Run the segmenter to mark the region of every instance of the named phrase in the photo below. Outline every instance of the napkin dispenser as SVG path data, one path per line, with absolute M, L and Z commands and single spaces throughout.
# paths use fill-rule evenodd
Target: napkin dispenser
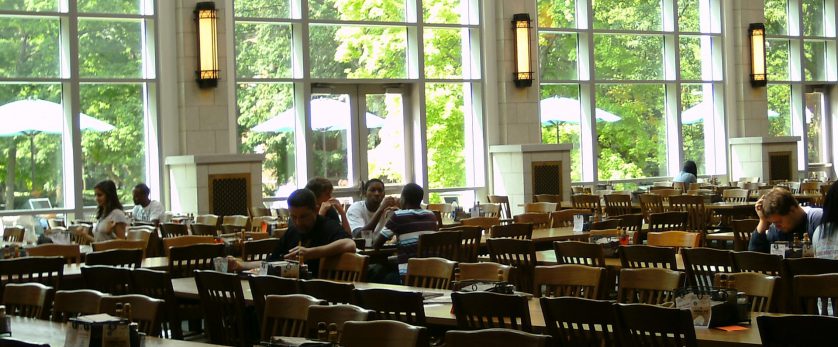
M 96 314 L 94 315 L 82 316 L 70 319 L 70 325 L 66 332 L 65 343 L 64 347 L 140 347 L 142 337 L 139 332 L 137 323 L 133 323 L 128 320 L 106 314 Z

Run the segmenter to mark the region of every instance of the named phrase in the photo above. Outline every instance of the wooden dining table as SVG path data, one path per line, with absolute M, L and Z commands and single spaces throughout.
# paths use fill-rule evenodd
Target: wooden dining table
M 551 243 L 554 241 L 566 241 L 570 240 L 587 241 L 589 237 L 589 233 L 575 232 L 573 231 L 573 227 L 557 227 L 555 228 L 545 228 L 533 229 L 532 240 L 536 243 Z M 490 237 L 486 234 L 484 234 L 481 239 L 481 246 L 486 246 L 486 240 Z
M 372 283 L 356 282 L 354 287 L 359 289 L 378 288 L 406 291 L 415 291 L 429 294 L 424 306 L 427 324 L 447 328 L 453 328 L 457 326 L 456 318 L 452 311 L 452 305 L 450 299 L 451 290 L 432 289 L 394 285 Z M 755 320 L 752 316 L 752 326 L 745 330 L 728 332 L 704 327 L 696 327 L 696 334 L 700 347 L 762 346 Z M 189 299 L 200 299 L 194 278 L 179 278 L 172 280 L 175 295 L 180 298 Z M 536 332 L 545 333 L 545 324 L 539 300 L 535 299 L 529 299 L 529 308 L 532 324 Z M 247 280 L 242 280 L 241 283 L 246 304 L 252 305 L 252 294 Z

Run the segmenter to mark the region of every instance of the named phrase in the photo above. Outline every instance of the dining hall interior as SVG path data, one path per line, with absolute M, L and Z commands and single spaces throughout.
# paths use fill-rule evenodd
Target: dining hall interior
M 832 192 L 837 154 L 833 116 L 838 110 L 838 0 L 0 0 L 0 346 L 101 345 L 178 347 L 275 345 L 281 346 L 834 346 L 838 341 L 838 241 L 838 188 Z

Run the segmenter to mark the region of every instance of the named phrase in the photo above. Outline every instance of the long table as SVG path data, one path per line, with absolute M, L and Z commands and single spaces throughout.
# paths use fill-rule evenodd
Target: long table
M 589 237 L 589 233 L 580 233 L 574 232 L 572 227 L 558 227 L 556 228 L 542 228 L 533 230 L 532 239 L 535 243 L 551 243 L 554 241 L 566 241 L 571 240 L 586 241 Z M 481 246 L 486 246 L 486 240 L 490 237 L 486 234 L 484 234 L 481 239 Z
M 361 289 L 374 288 L 381 288 L 406 291 L 414 291 L 444 294 L 438 298 L 429 300 L 425 305 L 425 312 L 427 324 L 451 328 L 457 325 L 456 318 L 452 312 L 452 307 L 449 299 L 451 290 L 430 289 L 393 285 L 357 282 L 354 287 Z M 762 346 L 756 324 L 756 320 L 752 318 L 752 328 L 743 331 L 725 332 L 720 330 L 701 327 L 696 327 L 696 335 L 699 341 L 699 346 L 706 347 L 737 346 Z M 179 278 L 171 280 L 177 297 L 187 299 L 200 299 L 194 278 Z M 539 301 L 533 298 L 529 303 L 530 314 L 533 326 L 536 331 L 543 332 L 545 328 L 544 320 Z M 245 299 L 248 304 L 252 304 L 252 295 L 248 281 L 242 279 L 241 283 Z
M 157 270 L 164 270 L 168 269 L 168 257 L 150 257 L 143 259 L 141 266 L 143 268 Z M 82 263 L 83 264 L 68 264 L 64 266 L 63 274 L 64 278 L 69 280 L 79 278 L 81 277 L 81 268 L 86 264 Z

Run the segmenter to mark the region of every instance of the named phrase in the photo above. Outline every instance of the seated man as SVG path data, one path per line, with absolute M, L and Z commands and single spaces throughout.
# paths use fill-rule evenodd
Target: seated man
M 769 253 L 771 243 L 778 241 L 787 241 L 792 242 L 795 234 L 802 240 L 804 231 L 811 239 L 815 230 L 821 224 L 822 208 L 801 207 L 790 192 L 780 188 L 776 188 L 759 199 L 756 204 L 755 208 L 760 220 L 756 229 L 752 234 L 748 250 Z
M 150 189 L 146 184 L 140 183 L 134 187 L 132 193 L 133 197 L 134 207 L 132 211 L 133 219 L 136 222 L 141 222 L 155 224 L 155 225 L 159 224 L 161 217 L 164 213 L 164 207 L 160 202 L 149 199 Z
M 375 248 L 379 247 L 394 236 L 397 236 L 397 247 L 398 269 L 399 275 L 406 274 L 408 259 L 417 255 L 418 249 L 418 240 L 420 235 L 437 231 L 438 227 L 436 217 L 432 211 L 420 208 L 424 193 L 423 188 L 414 183 L 408 183 L 403 188 L 400 198 L 400 210 L 395 211 L 391 216 L 385 227 L 377 237 L 375 243 Z
M 308 265 L 309 272 L 314 276 L 318 275 L 320 259 L 348 252 L 355 252 L 355 244 L 336 221 L 320 216 L 317 212 L 315 195 L 309 189 L 300 189 L 293 192 L 288 199 L 290 221 L 288 229 L 281 239 L 279 244 L 267 261 L 276 261 L 284 259 L 292 259 L 296 260 L 302 257 L 304 262 Z M 261 262 L 250 262 L 244 263 L 230 258 L 229 267 L 230 271 L 255 268 L 259 266 Z
M 368 180 L 364 185 L 365 200 L 355 202 L 347 209 L 347 216 L 353 237 L 362 237 L 361 232 L 364 230 L 371 230 L 376 235 L 381 231 L 389 218 L 389 214 L 393 211 L 397 209 L 397 201 L 392 197 L 384 197 L 384 182 L 376 178 Z

